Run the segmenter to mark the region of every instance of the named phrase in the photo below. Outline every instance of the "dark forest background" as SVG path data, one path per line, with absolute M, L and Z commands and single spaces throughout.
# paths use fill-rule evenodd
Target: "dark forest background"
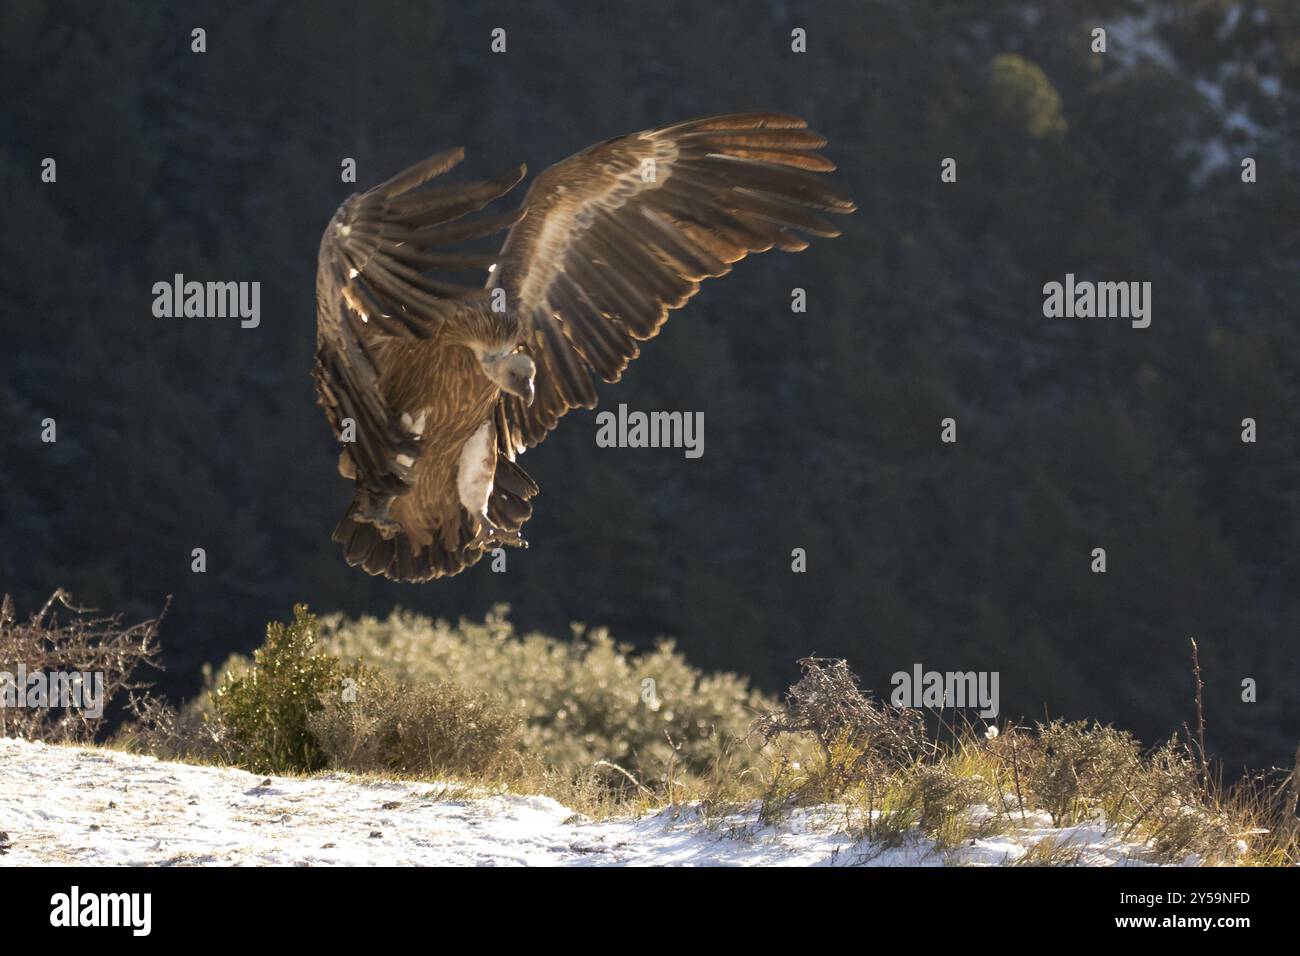
M 804 654 L 844 656 L 875 690 L 909 668 L 1000 670 L 1003 715 L 1098 717 L 1157 741 L 1193 717 L 1188 637 L 1200 642 L 1211 748 L 1232 765 L 1284 760 L 1300 737 L 1300 448 L 1300 98 L 1300 8 L 1288 0 L 697 3 L 485 4 L 308 2 L 41 4 L 0 4 L 0 586 L 31 611 L 58 585 L 85 604 L 142 618 L 175 596 L 163 629 L 168 692 L 193 694 L 201 664 L 259 644 L 265 623 L 305 600 L 316 610 L 385 613 L 395 604 L 441 616 L 475 615 L 506 600 L 518 625 L 564 634 L 571 620 L 600 624 L 639 646 L 670 634 L 695 664 L 738 671 L 779 690 Z M 794 111 L 828 137 L 840 185 L 859 205 L 842 238 L 748 260 L 677 314 L 601 406 L 704 411 L 706 454 L 596 448 L 594 412 L 575 413 L 523 463 L 542 485 L 528 551 L 427 586 L 394 586 L 349 569 L 328 535 L 350 495 L 311 386 L 315 257 L 321 229 L 344 197 L 449 144 L 467 146 L 466 174 L 481 177 L 526 160 L 532 173 L 600 139 L 700 114 L 746 109 Z M 1136 331 L 1124 320 L 1044 319 L 1041 286 L 1070 272 L 1083 278 L 1153 282 L 1153 325 Z M 260 280 L 263 321 L 153 318 L 151 285 L 178 272 L 193 280 Z M 358 188 L 339 182 L 343 157 L 358 159 Z M 958 444 L 940 444 L 940 419 L 958 420 Z M 1107 548 L 1108 574 L 1090 573 L 1091 548 Z M 1108 27 L 1108 53 L 1090 52 L 1093 27 Z M 940 183 L 942 158 L 958 159 L 958 183 Z M 190 573 L 191 548 L 207 549 L 208 573 Z M 507 29 L 508 53 L 489 52 L 490 30 Z M 793 547 L 808 549 L 808 573 L 790 572 Z M 808 53 L 790 52 L 792 28 L 807 28 Z M 791 288 L 807 289 L 808 312 L 791 314 Z M 57 159 L 57 184 L 40 182 L 42 158 Z M 1258 443 L 1241 442 L 1242 418 L 1258 420 Z M 57 419 L 57 444 L 39 441 L 44 417 Z M 207 53 L 190 52 L 192 28 L 207 29 Z M 1240 181 L 1244 156 L 1258 161 L 1258 183 Z M 1258 703 L 1240 701 L 1245 677 L 1259 681 Z

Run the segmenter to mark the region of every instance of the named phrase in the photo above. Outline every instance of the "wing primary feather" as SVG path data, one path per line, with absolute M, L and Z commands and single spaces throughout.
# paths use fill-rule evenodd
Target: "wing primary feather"
M 494 264 L 500 256 L 496 253 L 472 255 L 468 254 L 442 254 L 421 252 L 415 245 L 394 247 L 389 253 L 391 258 L 407 266 L 422 269 L 435 269 L 453 272 L 461 272 L 473 270 L 485 270 Z
M 803 129 L 807 127 L 806 121 L 790 114 L 766 112 L 725 114 L 692 119 L 657 130 L 651 135 L 675 136 L 687 132 L 774 129 Z
M 706 157 L 695 159 L 687 158 L 678 165 L 680 169 L 702 181 L 721 182 L 776 194 L 833 212 L 852 212 L 857 208 L 851 201 L 841 197 L 816 176 L 793 169 L 763 164 L 719 154 L 712 154 Z
M 609 382 L 617 381 L 628 362 L 639 354 L 639 346 L 618 321 L 608 319 L 590 299 L 586 292 L 567 274 L 561 274 L 554 289 L 556 308 L 580 343 L 591 365 Z
M 683 133 L 674 137 L 676 141 L 684 145 L 704 144 L 713 148 L 744 147 L 805 150 L 819 149 L 827 145 L 827 140 L 819 134 L 804 128 L 787 128 L 776 130 L 769 129 L 749 130 L 706 130 Z
M 655 248 L 678 264 L 683 275 L 697 281 L 707 277 L 718 277 L 729 271 L 729 265 L 715 256 L 708 250 L 696 245 L 653 208 L 647 207 L 642 212 L 641 221 L 635 226 Z
M 841 235 L 841 231 L 832 223 L 810 211 L 806 206 L 782 198 L 744 189 L 737 189 L 734 194 L 738 208 L 761 216 L 782 226 L 796 228 L 815 236 L 833 239 Z
M 406 232 L 405 239 L 422 248 L 481 238 L 513 226 L 523 218 L 527 211 L 527 206 L 521 206 L 515 209 L 500 213 L 486 215 L 475 219 L 456 221 L 450 223 L 422 226 Z
M 591 227 L 592 238 L 599 243 L 600 255 L 613 266 L 616 275 L 633 277 L 637 290 L 663 301 L 678 304 L 685 301 L 682 297 L 683 288 L 680 276 L 676 275 L 667 264 L 654 258 L 649 252 L 645 243 L 638 243 L 628 229 L 621 229 L 607 218 L 600 218 Z
M 480 209 L 506 193 L 523 178 L 525 167 L 521 165 L 492 179 L 468 184 L 433 188 L 385 200 L 384 212 L 397 221 L 417 226 L 437 222 L 446 222 Z
M 836 170 L 836 165 L 828 159 L 815 152 L 805 151 L 730 147 L 712 150 L 703 155 L 741 159 L 780 167 L 795 168 L 816 172 L 832 172 Z
M 658 327 L 661 310 L 657 304 L 643 297 L 618 273 L 593 261 L 573 261 L 569 270 L 576 280 L 597 299 L 603 304 L 603 311 L 620 321 L 635 338 L 647 338 L 651 330 Z
M 394 198 L 415 188 L 458 165 L 464 158 L 464 147 L 455 147 L 438 153 L 404 170 L 376 188 L 373 192 L 386 198 Z

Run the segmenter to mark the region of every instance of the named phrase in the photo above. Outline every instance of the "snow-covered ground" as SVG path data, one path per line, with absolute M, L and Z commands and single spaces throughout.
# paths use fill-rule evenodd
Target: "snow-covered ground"
M 694 808 L 667 809 L 638 819 L 588 820 L 545 796 L 489 795 L 468 799 L 428 783 L 373 781 L 335 773 L 308 778 L 262 777 L 234 769 L 192 766 L 107 750 L 49 746 L 0 737 L 0 865 L 822 865 L 992 865 L 1013 862 L 1041 840 L 1070 845 L 1086 864 L 1136 863 L 1141 853 L 1098 823 L 1058 829 L 1031 815 L 1024 829 L 944 852 L 922 839 L 886 851 L 835 832 L 833 808 L 799 812 L 778 828 L 761 826 L 752 812 L 706 822 Z

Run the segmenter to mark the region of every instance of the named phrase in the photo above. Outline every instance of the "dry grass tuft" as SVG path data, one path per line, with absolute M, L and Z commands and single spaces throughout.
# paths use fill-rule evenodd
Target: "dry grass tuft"
M 433 685 L 403 684 L 383 674 L 368 674 L 353 689 L 355 694 L 333 696 L 308 718 L 307 725 L 331 768 L 364 773 L 385 773 L 419 777 L 454 777 L 506 781 L 519 778 L 525 763 L 518 746 L 522 725 L 521 717 L 488 694 L 467 692 L 449 681 Z

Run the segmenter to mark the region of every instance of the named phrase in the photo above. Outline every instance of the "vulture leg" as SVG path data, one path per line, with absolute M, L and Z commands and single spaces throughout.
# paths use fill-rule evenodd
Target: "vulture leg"
M 492 492 L 497 460 L 497 445 L 495 424 L 490 416 L 475 432 L 462 448 L 458 466 L 457 485 L 461 504 L 477 523 L 477 531 L 466 548 L 486 550 L 498 544 L 520 547 L 528 547 L 519 530 L 511 531 L 494 524 L 488 516 L 488 505 Z

